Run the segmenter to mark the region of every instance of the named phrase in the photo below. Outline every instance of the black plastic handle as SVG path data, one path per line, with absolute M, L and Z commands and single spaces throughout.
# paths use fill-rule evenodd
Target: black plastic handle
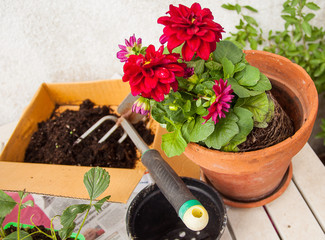
M 178 214 L 181 207 L 184 203 L 190 200 L 196 199 L 181 179 L 169 165 L 163 159 L 158 151 L 154 149 L 151 149 L 144 152 L 142 156 L 142 162 L 148 169 L 152 177 L 161 191 L 174 208 Z

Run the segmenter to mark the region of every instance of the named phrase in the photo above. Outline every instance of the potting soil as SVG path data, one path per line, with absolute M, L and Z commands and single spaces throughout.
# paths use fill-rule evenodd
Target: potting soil
M 98 142 L 101 137 L 116 124 L 112 121 L 106 121 L 102 124 L 94 131 L 79 143 L 74 145 L 75 140 L 79 137 L 101 118 L 108 115 L 116 115 L 109 106 L 95 107 L 93 103 L 89 100 L 85 100 L 80 106 L 78 111 L 69 110 L 59 113 L 55 109 L 49 119 L 38 124 L 38 130 L 33 134 L 25 154 L 24 162 L 72 165 L 110 167 L 123 168 L 134 168 L 137 158 L 136 147 L 128 136 L 121 144 L 117 142 L 123 134 L 123 130 L 120 126 L 107 140 L 100 144 Z M 135 129 L 139 132 L 140 135 L 148 145 L 152 143 L 154 136 L 150 129 L 146 128 L 147 119 L 134 125 Z

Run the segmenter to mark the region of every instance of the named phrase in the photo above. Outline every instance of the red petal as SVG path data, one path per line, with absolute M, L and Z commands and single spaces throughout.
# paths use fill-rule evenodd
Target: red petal
M 180 45 L 184 42 L 183 40 L 179 40 L 176 36 L 177 35 L 173 35 L 169 38 L 168 42 L 167 47 L 170 53 L 171 51 L 172 53 L 172 50 Z
M 167 25 L 171 24 L 170 17 L 166 16 L 161 16 L 163 17 L 158 18 L 157 23 L 160 24 Z
M 182 48 L 182 55 L 184 60 L 186 61 L 190 61 L 194 55 L 195 52 L 192 50 L 190 50 L 192 49 L 188 46 L 187 41 Z
M 201 7 L 199 3 L 193 3 L 191 7 L 191 10 L 196 13 L 197 12 L 201 11 Z
M 161 67 L 155 70 L 155 76 L 159 78 L 169 78 L 170 76 L 170 71 L 167 69 L 163 67 Z
M 211 42 L 215 42 L 215 36 L 214 32 L 210 31 L 207 31 L 205 35 L 200 38 L 204 41 Z
M 191 39 L 192 36 L 187 34 L 187 31 L 184 29 L 179 29 L 179 31 L 177 33 L 177 38 L 180 39 L 184 40 L 185 41 Z
M 198 49 L 197 54 L 200 57 L 204 60 L 208 60 L 209 58 L 210 52 L 211 54 L 210 49 L 210 44 L 207 42 L 202 41 L 201 44 Z
M 179 4 L 179 10 L 183 17 L 187 17 L 189 14 L 191 10 L 189 10 L 191 9 L 181 4 Z
M 147 89 L 143 91 L 147 92 L 147 90 L 148 88 L 150 92 L 150 89 L 154 89 L 157 85 L 158 83 L 158 79 L 157 77 L 149 78 L 151 77 L 146 77 L 144 80 L 144 87 Z
M 201 41 L 198 37 L 195 36 L 193 37 L 189 40 L 187 42 L 189 46 L 194 52 L 197 51 L 197 50 L 199 46 Z

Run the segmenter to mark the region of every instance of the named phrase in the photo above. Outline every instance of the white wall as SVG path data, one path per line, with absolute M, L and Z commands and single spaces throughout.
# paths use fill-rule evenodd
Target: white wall
M 115 58 L 118 50 L 118 44 L 123 43 L 124 39 L 135 33 L 137 37 L 142 37 L 144 45 L 152 44 L 159 46 L 158 40 L 162 32 L 163 26 L 156 23 L 158 17 L 165 15 L 170 4 L 178 5 L 179 3 L 189 6 L 195 1 L 137 0 L 77 0 L 73 1 L 63 0 L 48 1 L 32 0 L 0 0 L 0 125 L 19 119 L 23 109 L 27 106 L 38 87 L 43 82 L 54 82 L 85 81 L 111 78 L 114 73 L 122 74 L 122 64 Z M 280 14 L 284 0 L 237 0 L 241 4 L 250 4 L 259 10 L 259 14 L 254 15 L 266 33 L 271 29 L 282 29 L 283 23 Z M 239 22 L 236 13 L 225 10 L 220 7 L 223 3 L 235 3 L 235 0 L 201 0 L 201 6 L 210 8 L 214 14 L 215 20 L 223 26 L 227 33 L 234 30 L 234 26 Z M 318 14 L 318 18 L 314 20 L 320 26 L 325 24 L 325 0 L 315 0 L 316 3 L 322 7 Z

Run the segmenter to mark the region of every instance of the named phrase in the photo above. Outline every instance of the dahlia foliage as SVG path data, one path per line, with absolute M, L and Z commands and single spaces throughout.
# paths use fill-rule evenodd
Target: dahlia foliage
M 162 148 L 168 156 L 172 156 L 181 154 L 189 142 L 196 142 L 204 146 L 225 151 L 238 151 L 237 146 L 246 140 L 248 134 L 252 131 L 253 127 L 266 127 L 272 116 L 272 101 L 265 92 L 271 89 L 271 84 L 268 78 L 257 69 L 246 62 L 244 52 L 233 43 L 228 41 L 221 41 L 223 29 L 214 19 L 210 10 L 206 8 L 201 8 L 200 4 L 194 3 L 191 7 L 170 5 L 168 12 L 169 16 L 160 17 L 157 23 L 165 25 L 160 41 L 161 45 L 167 43 L 167 46 L 159 46 L 158 50 L 152 45 L 143 48 L 141 37 L 137 41 L 134 34 L 129 40 L 125 40 L 125 46 L 119 45 L 120 50 L 116 55 L 124 64 L 123 68 L 124 74 L 122 80 L 129 83 L 132 95 L 141 97 L 134 103 L 132 110 L 137 113 L 146 115 L 150 113 L 153 118 L 165 127 L 169 133 L 162 136 Z

